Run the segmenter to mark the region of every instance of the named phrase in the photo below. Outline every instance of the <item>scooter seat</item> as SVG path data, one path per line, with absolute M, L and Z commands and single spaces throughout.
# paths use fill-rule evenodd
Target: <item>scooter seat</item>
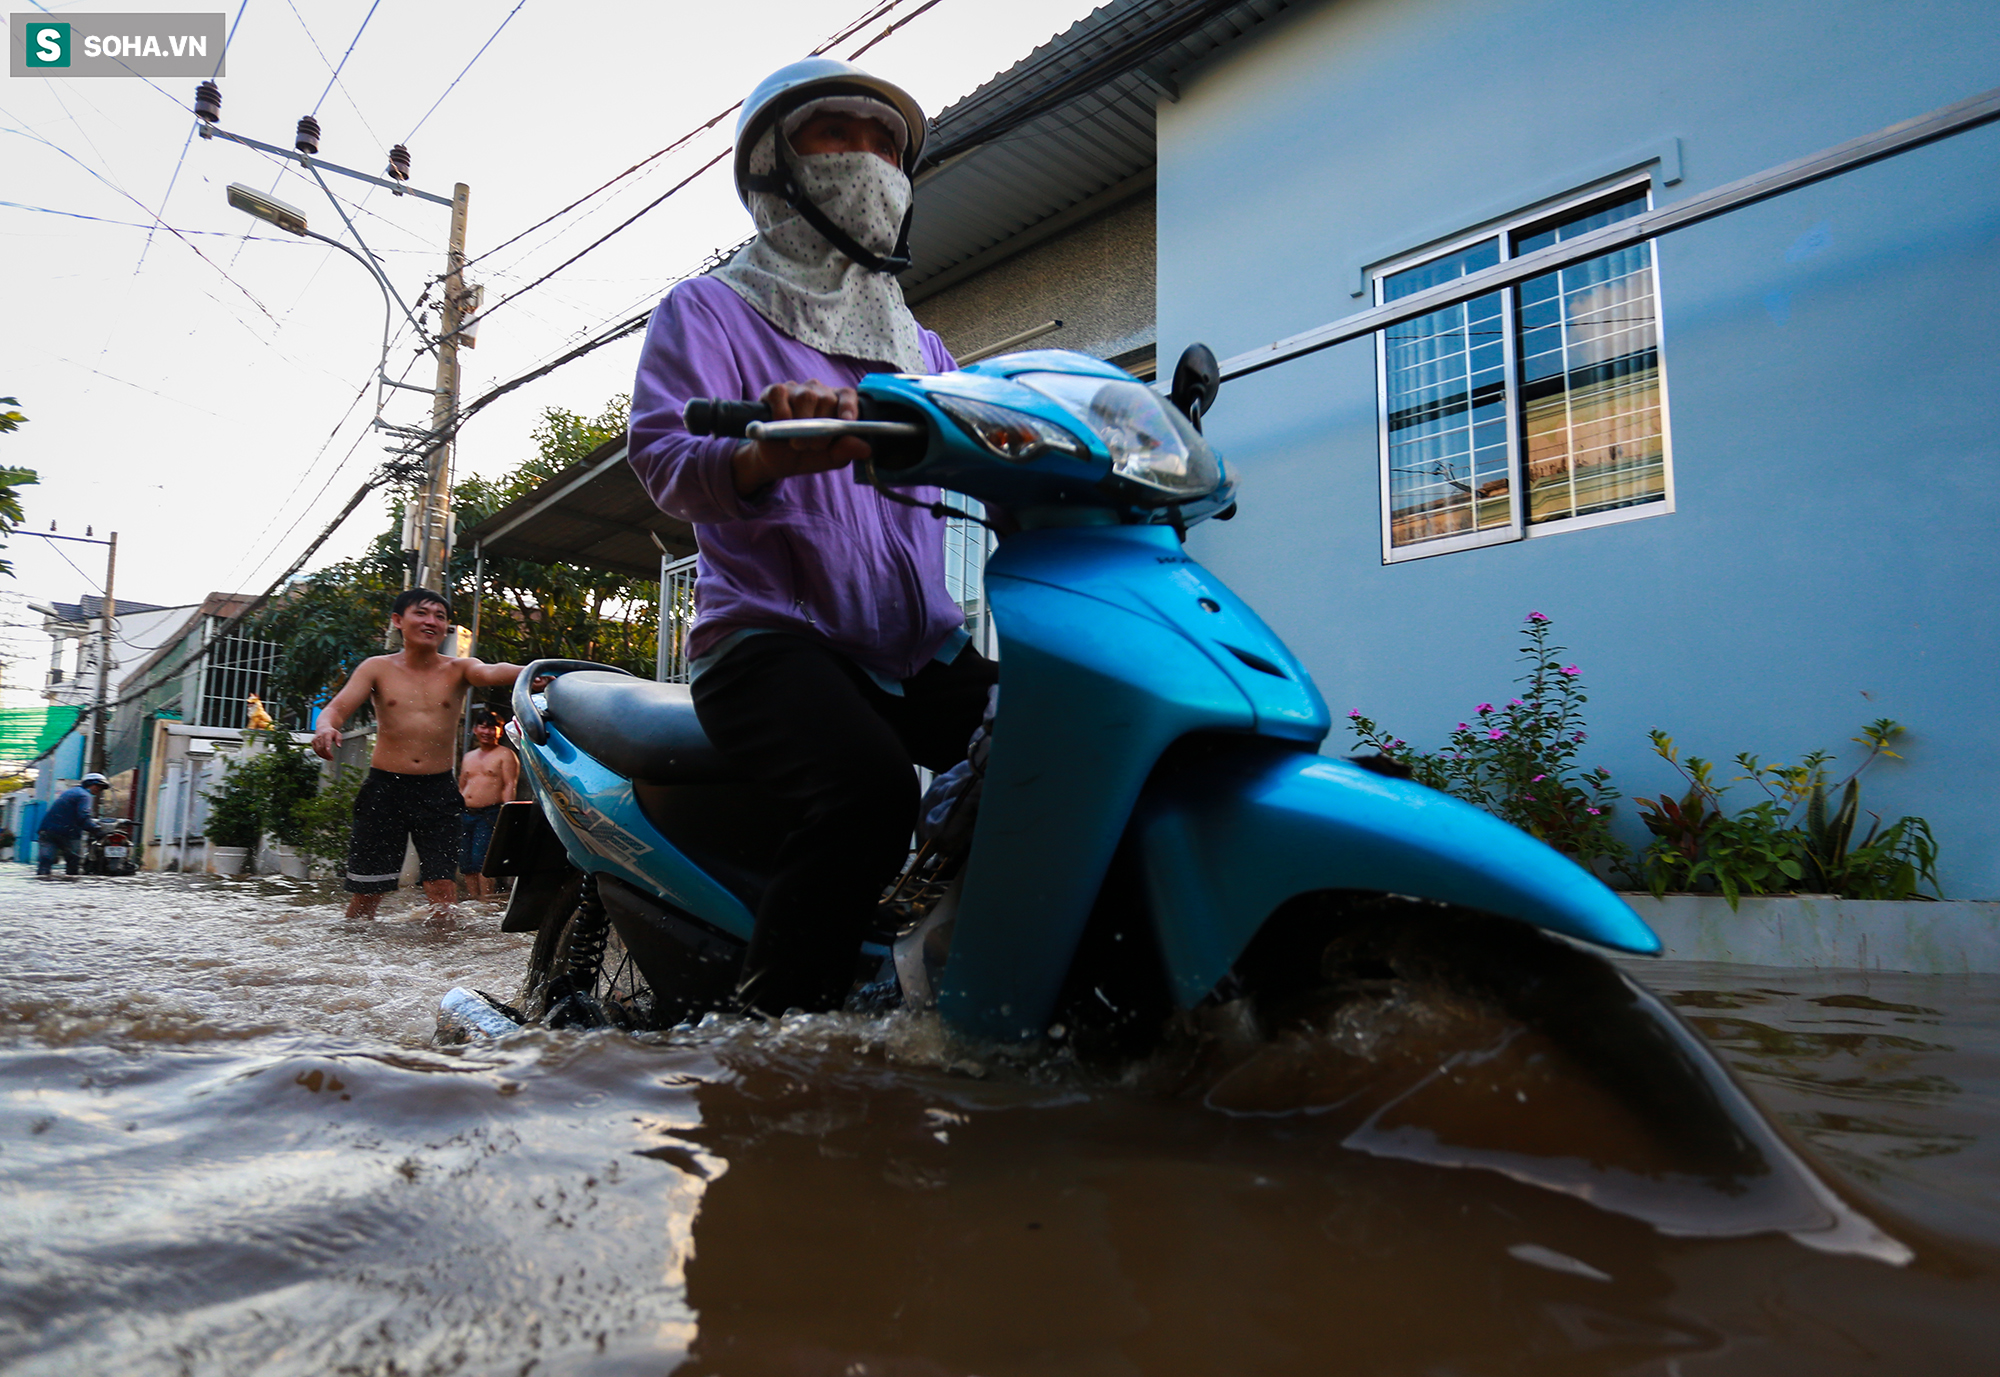
M 577 671 L 559 675 L 547 686 L 545 718 L 574 744 L 608 767 L 629 779 L 662 784 L 711 784 L 739 782 L 744 778 L 707 739 L 696 717 L 688 685 L 657 682 L 605 671 Z

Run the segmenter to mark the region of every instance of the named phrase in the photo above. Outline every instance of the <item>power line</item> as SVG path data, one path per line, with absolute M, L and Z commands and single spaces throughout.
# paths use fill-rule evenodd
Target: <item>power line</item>
M 26 129 L 0 126 L 0 132 L 14 133 L 41 143 L 68 159 L 149 215 L 153 214 L 147 206 L 108 178 L 59 145 L 43 136 Z M 171 233 L 248 299 L 275 325 L 277 321 L 266 307 L 245 287 L 205 254 L 178 230 L 166 224 L 155 214 L 153 220 Z
M 71 559 L 59 544 L 51 542 L 49 547 L 83 579 L 88 589 L 102 596 L 104 590 Z M 40 534 L 38 533 L 22 532 L 22 534 Z
M 858 58 L 905 26 L 936 6 L 942 0 L 927 0 L 916 11 L 889 25 L 867 43 L 850 54 L 847 60 L 852 61 Z
M 321 487 L 300 510 L 291 523 L 271 544 L 273 552 L 285 541 L 325 495 L 361 445 L 373 432 L 371 427 L 364 427 L 347 450 L 328 473 Z M 318 452 L 308 464 L 291 491 L 279 505 L 280 511 L 304 485 L 347 421 L 373 381 L 372 375 L 369 382 L 365 382 L 341 418 L 332 429 Z M 246 551 L 246 555 L 261 542 L 278 520 L 276 513 Z M 414 359 L 404 370 L 404 378 L 415 363 Z M 263 560 L 249 566 L 253 571 Z M 232 572 L 227 581 L 236 577 Z
M 339 64 L 333 66 L 327 86 L 313 108 L 312 114 L 316 116 L 325 99 L 339 79 L 340 73 L 348 59 L 352 54 L 373 15 L 379 6 L 380 0 L 373 0 L 354 37 L 350 42 Z M 299 16 L 295 4 L 291 6 L 295 15 L 299 17 L 302 28 L 306 27 L 302 16 Z M 308 27 L 307 32 L 310 41 L 312 37 Z M 365 116 L 363 117 L 364 128 L 366 126 Z M 315 40 L 314 45 L 317 51 L 318 46 Z M 357 105 L 356 114 L 360 113 Z M 350 104 L 354 103 L 350 96 Z M 374 132 L 370 130 L 371 137 Z
M 260 610 L 325 543 L 370 493 L 396 479 L 396 473 L 385 467 L 357 489 L 343 508 L 289 567 L 260 594 L 251 599 L 193 651 L 137 688 L 121 692 L 112 706 L 118 706 L 144 695 L 175 677 L 182 670 L 206 654 L 213 643 L 228 635 L 247 618 Z
M 0 207 L 4 207 L 136 229 L 152 229 L 159 226 L 150 223 L 121 221 L 82 213 L 4 200 L 0 200 Z M 234 239 L 250 237 L 253 242 L 286 243 L 290 240 L 274 236 L 244 236 L 235 231 L 221 231 L 186 229 L 173 229 L 167 226 L 178 235 L 196 235 Z M 394 250 L 391 252 L 413 252 L 408 250 Z
M 571 203 L 466 262 L 464 267 L 468 268 L 565 215 L 661 158 L 678 150 L 740 110 L 743 102 L 738 100 L 708 119 Z M 876 20 L 892 12 L 908 0 L 881 0 L 812 50 L 811 56 L 820 56 L 849 39 Z M 927 0 L 917 11 L 890 26 L 847 57 L 850 61 L 864 53 L 919 16 L 934 7 L 941 0 Z M 662 197 L 651 203 L 638 214 L 643 215 L 661 203 Z M 629 220 L 612 232 L 616 233 L 631 224 Z M 713 166 L 717 159 L 705 164 L 701 171 Z M 520 295 L 524 288 L 509 297 Z
M 416 133 L 450 94 L 492 43 L 525 4 L 527 0 L 518 0 L 493 33 L 473 56 L 473 57 L 420 119 L 402 142 L 407 145 L 414 137 Z
M 159 212 L 155 216 L 156 222 L 160 222 L 184 164 L 194 133 L 194 128 L 191 124 L 167 188 L 161 199 Z M 221 69 L 236 30 L 247 7 L 248 0 L 242 0 L 236 17 L 222 47 L 222 52 L 218 55 L 217 72 Z M 133 276 L 137 275 L 148 257 L 154 234 L 150 230 L 133 270 Z
M 444 443 L 455 437 L 466 422 L 488 406 L 530 382 L 534 381 L 605 346 L 627 337 L 645 328 L 651 317 L 652 307 L 648 308 L 616 324 L 612 328 L 540 366 L 505 383 L 492 388 L 459 411 L 445 430 L 426 438 L 425 444 Z M 358 488 L 341 510 L 297 558 L 263 593 L 252 599 L 216 631 L 215 638 L 227 635 L 246 618 L 262 608 L 276 592 L 286 584 L 324 545 L 370 493 L 405 476 L 395 464 L 385 466 Z M 510 295 L 508 301 L 545 282 L 656 207 L 727 156 L 727 151 L 705 164 L 634 215 L 550 272 Z M 515 6 L 445 91 L 412 130 L 412 137 L 490 46 L 527 0 L 518 0 Z M 143 686 L 121 693 L 117 701 L 121 704 L 151 691 L 174 676 L 204 653 L 206 646 L 194 651 L 166 670 L 158 673 Z M 886 3 L 876 5 L 815 52 L 824 52 L 826 48 L 849 37 L 860 28 L 893 10 L 905 0 L 886 0 Z M 739 106 L 740 102 L 674 142 L 669 148 L 679 146 L 713 126 Z M 699 266 L 676 281 L 705 272 L 728 257 L 734 250 L 713 253 Z M 663 149 L 661 153 L 645 160 L 604 185 L 600 192 L 668 151 Z M 522 234 L 530 233 L 590 198 L 586 196 L 553 216 L 543 220 Z M 864 51 L 901 26 L 900 22 L 890 27 L 859 51 Z M 933 7 L 939 0 L 929 0 L 915 13 L 906 17 L 906 23 Z M 320 492 L 328 488 L 341 467 L 337 465 Z M 349 451 L 349 457 L 369 432 L 363 431 Z M 344 416 L 322 448 L 321 454 L 345 421 Z M 303 511 L 284 534 L 289 534 L 303 518 Z M 507 243 L 514 242 L 523 236 L 517 235 Z M 352 414 L 352 403 L 347 414 Z M 304 510 L 310 510 L 310 502 Z
M 741 107 L 740 101 L 711 117 L 708 121 L 678 138 L 667 146 L 651 154 L 566 206 L 473 258 L 467 259 L 463 267 L 469 268 L 566 214 L 662 157 L 677 150 L 693 139 L 706 132 Z
M 630 226 L 729 156 L 732 150 L 724 149 L 687 176 L 621 223 L 552 269 L 485 309 L 482 314 L 487 315 L 546 282 Z

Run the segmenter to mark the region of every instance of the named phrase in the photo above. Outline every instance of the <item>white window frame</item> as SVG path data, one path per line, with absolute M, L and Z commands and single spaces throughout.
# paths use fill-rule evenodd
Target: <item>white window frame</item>
M 1500 288 L 1511 514 L 1509 524 L 1399 547 L 1392 546 L 1393 523 L 1387 330 L 1375 334 L 1378 405 L 1378 477 L 1382 563 L 1391 564 L 1672 514 L 1676 501 L 1666 362 L 1665 315 L 1656 242 L 1649 239 L 1658 355 L 1663 487 L 1661 498 L 1630 506 L 1538 523 L 1527 522 L 1528 491 L 1523 471 L 1520 363 L 1516 311 L 1517 285 Z M 1375 266 L 1367 274 L 1372 302 L 1383 305 L 1386 280 L 1399 273 L 1497 239 L 1501 263 L 1513 257 L 1512 241 L 1519 230 L 1558 219 L 1575 210 L 1633 189 L 1645 188 L 1647 209 L 1652 209 L 1654 187 L 1649 173 L 1637 173 L 1602 182 Z

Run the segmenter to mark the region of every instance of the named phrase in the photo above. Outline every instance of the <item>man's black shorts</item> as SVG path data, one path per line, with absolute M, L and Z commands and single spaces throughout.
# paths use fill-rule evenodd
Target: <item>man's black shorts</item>
M 356 797 L 345 888 L 352 893 L 381 894 L 397 889 L 408 840 L 415 843 L 423 883 L 454 878 L 462 803 L 453 771 L 424 775 L 401 774 L 372 768 Z

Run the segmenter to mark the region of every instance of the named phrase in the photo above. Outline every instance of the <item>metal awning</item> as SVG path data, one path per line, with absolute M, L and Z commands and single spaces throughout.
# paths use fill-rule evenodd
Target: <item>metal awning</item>
M 692 526 L 659 510 L 626 461 L 627 441 L 621 434 L 460 535 L 460 544 L 474 543 L 486 557 L 517 558 L 538 562 L 576 564 L 652 581 L 658 578 L 663 548 L 670 558 L 693 554 L 697 548 Z
M 1149 188 L 1157 158 L 1155 107 L 1160 100 L 1178 100 L 1175 77 L 1286 9 L 1291 0 L 1112 0 L 938 115 L 925 168 L 916 178 L 912 267 L 898 279 L 914 303 L 1090 215 Z

